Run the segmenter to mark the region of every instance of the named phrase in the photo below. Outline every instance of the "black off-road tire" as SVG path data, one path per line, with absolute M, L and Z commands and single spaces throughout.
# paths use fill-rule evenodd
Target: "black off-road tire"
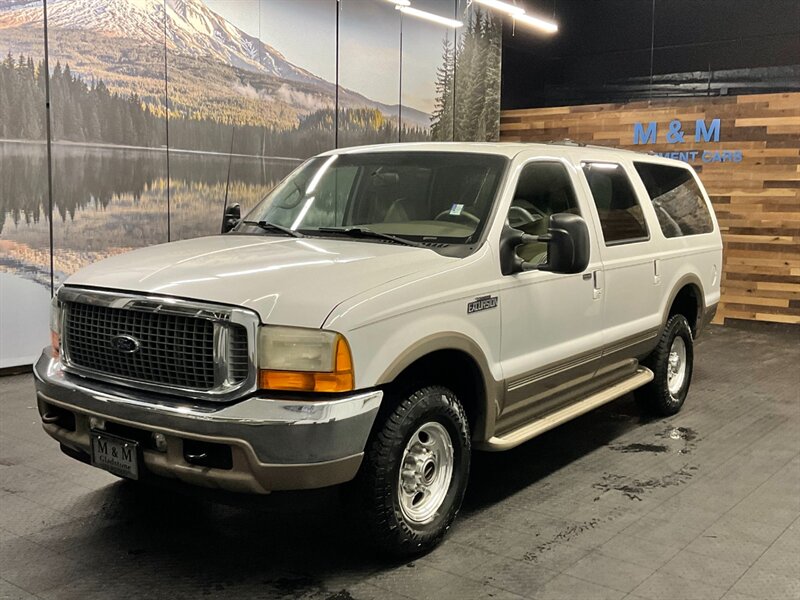
M 406 558 L 422 554 L 434 548 L 441 540 L 453 522 L 462 503 L 469 474 L 471 447 L 469 425 L 464 409 L 454 393 L 443 386 L 434 385 L 421 388 L 399 398 L 388 396 L 385 401 L 396 403 L 390 410 L 382 411 L 366 450 L 363 464 L 353 485 L 351 498 L 360 510 L 357 517 L 365 527 L 368 540 L 381 552 L 393 557 Z M 400 504 L 400 470 L 404 452 L 412 436 L 424 425 L 431 422 L 440 424 L 449 435 L 453 450 L 452 475 L 447 493 L 431 521 L 421 524 L 408 519 L 404 514 Z
M 671 416 L 680 411 L 688 393 L 693 371 L 693 338 L 691 329 L 685 317 L 680 314 L 675 314 L 669 318 L 659 340 L 658 344 L 651 354 L 643 361 L 643 365 L 649 368 L 654 374 L 654 380 L 635 391 L 635 397 L 648 412 L 661 416 Z M 682 384 L 674 393 L 670 391 L 668 383 L 670 353 L 676 336 L 682 338 L 685 346 L 685 372 Z

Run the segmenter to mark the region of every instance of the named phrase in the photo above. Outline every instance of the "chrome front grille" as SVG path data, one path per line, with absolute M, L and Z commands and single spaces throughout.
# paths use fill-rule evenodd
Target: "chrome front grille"
M 59 296 L 62 306 L 62 344 L 65 367 L 70 371 L 115 383 L 160 391 L 164 393 L 213 400 L 223 400 L 254 385 L 255 379 L 252 349 L 257 323 L 256 315 L 239 309 L 182 301 L 61 288 Z
M 200 390 L 211 390 L 215 385 L 214 358 L 214 326 L 212 321 L 178 315 L 151 313 L 74 303 L 66 306 L 65 338 L 69 343 L 70 362 L 76 366 L 131 379 Z M 133 352 L 124 352 L 113 346 L 112 341 L 123 335 L 138 341 L 139 347 Z

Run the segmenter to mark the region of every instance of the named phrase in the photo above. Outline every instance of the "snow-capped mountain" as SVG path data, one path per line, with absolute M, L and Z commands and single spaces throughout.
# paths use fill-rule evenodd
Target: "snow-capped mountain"
M 98 37 L 98 43 L 124 40 L 124 44 L 137 44 L 152 47 L 162 47 L 166 36 L 168 52 L 207 62 L 221 64 L 255 74 L 276 82 L 271 88 L 278 91 L 277 98 L 293 106 L 302 114 L 331 106 L 335 84 L 291 63 L 278 50 L 243 31 L 207 7 L 201 0 L 90 0 L 48 0 L 48 26 L 51 32 L 51 43 L 67 32 L 78 34 L 88 32 Z M 41 43 L 40 30 L 43 18 L 42 0 L 0 0 L 0 31 L 29 31 L 28 42 L 33 45 Z M 389 105 L 368 98 L 353 90 L 340 88 L 339 100 L 342 106 L 348 108 L 361 107 L 378 109 L 390 118 L 397 115 L 397 105 Z M 430 116 L 426 113 L 404 105 L 402 109 L 404 121 L 424 128 L 430 125 Z M 246 95 L 259 93 L 248 84 L 232 81 L 230 88 Z M 126 66 L 108 62 L 105 67 L 118 73 Z M 79 65 L 72 64 L 74 72 L 88 76 L 96 73 L 82 73 Z M 153 71 L 145 76 L 158 77 Z
M 49 0 L 48 5 L 48 25 L 55 29 L 88 30 L 100 34 L 153 43 L 163 43 L 166 34 L 169 51 L 192 56 L 214 59 L 235 67 L 294 81 L 328 83 L 311 73 L 292 64 L 277 50 L 239 29 L 211 10 L 200 0 L 166 0 L 166 28 L 164 22 L 164 0 Z M 0 3 L 0 28 L 39 22 L 42 18 L 41 2 L 27 2 L 23 0 L 5 0 Z

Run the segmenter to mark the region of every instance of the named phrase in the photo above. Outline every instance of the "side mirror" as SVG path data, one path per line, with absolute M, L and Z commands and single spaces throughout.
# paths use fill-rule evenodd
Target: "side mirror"
M 241 209 L 240 204 L 236 203 L 227 207 L 224 213 L 221 228 L 221 233 L 226 233 L 232 230 L 238 223 L 241 219 Z
M 590 253 L 589 233 L 586 223 L 580 216 L 567 213 L 558 213 L 551 216 L 547 235 L 536 236 L 525 234 L 521 231 L 506 225 L 501 235 L 501 249 L 500 253 L 501 271 L 505 275 L 536 269 L 565 274 L 572 274 L 584 271 L 588 265 Z M 527 263 L 515 253 L 518 245 L 536 242 L 547 242 L 547 262 L 539 265 Z
M 539 266 L 539 270 L 568 274 L 581 273 L 588 266 L 590 254 L 590 244 L 587 224 L 580 216 L 567 213 L 558 213 L 551 216 L 547 235 L 539 238 L 546 238 L 548 243 L 548 257 L 547 262 Z

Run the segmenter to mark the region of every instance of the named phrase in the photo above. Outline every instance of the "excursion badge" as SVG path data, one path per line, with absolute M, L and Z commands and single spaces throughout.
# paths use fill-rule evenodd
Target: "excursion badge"
M 467 313 L 470 314 L 481 311 L 498 307 L 498 297 L 489 295 L 477 298 L 473 301 L 467 304 Z

